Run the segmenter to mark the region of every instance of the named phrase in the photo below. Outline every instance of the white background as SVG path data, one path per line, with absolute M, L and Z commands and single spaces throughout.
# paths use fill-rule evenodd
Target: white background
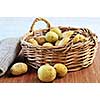
M 35 0 L 37 1 L 31 0 L 0 0 L 0 16 L 3 17 L 31 17 L 35 16 L 35 17 L 39 16 L 48 17 L 100 17 L 100 11 L 99 13 L 100 5 L 99 0 L 68 0 L 70 1 L 64 0 L 66 1 L 62 0 L 49 0 L 51 1 L 45 0 Z M 66 84 L 68 83 L 63 84 L 57 83 L 59 84 L 31 84 L 33 83 L 29 84 L 13 84 L 9 83 L 9 84 L 4 83 L 6 84 L 1 83 L 0 86 L 0 100 L 21 100 L 26 100 L 30 99 L 37 100 L 65 100 L 63 99 L 68 100 L 81 100 L 79 99 L 86 100 L 100 100 L 100 84 L 90 84 L 92 83 L 87 84 L 83 83 L 84 84 Z

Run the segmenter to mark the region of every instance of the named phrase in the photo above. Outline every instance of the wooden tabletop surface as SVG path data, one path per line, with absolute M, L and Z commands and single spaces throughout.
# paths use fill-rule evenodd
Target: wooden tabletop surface
M 100 42 L 99 44 L 96 56 L 92 65 L 87 68 L 83 69 L 79 71 L 74 72 L 70 72 L 63 78 L 57 78 L 52 82 L 55 83 L 99 83 L 100 81 Z M 0 83 L 40 83 L 39 78 L 38 80 L 36 70 L 32 69 L 28 69 L 30 70 L 25 74 L 20 76 L 17 76 L 15 77 L 8 74 L 10 72 L 5 73 L 7 74 L 3 76 L 0 78 Z

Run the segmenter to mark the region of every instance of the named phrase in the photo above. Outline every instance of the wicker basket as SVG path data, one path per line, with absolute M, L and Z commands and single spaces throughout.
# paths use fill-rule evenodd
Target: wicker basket
M 31 38 L 39 36 L 44 35 L 52 28 L 51 25 L 46 19 L 42 18 L 37 18 L 34 20 L 29 32 L 23 36 L 22 40 L 21 41 L 22 50 L 24 54 L 25 58 L 26 56 L 27 62 L 28 64 L 36 69 L 37 69 L 42 65 L 46 63 L 51 63 L 49 64 L 54 65 L 56 63 L 61 63 L 65 64 L 68 68 L 69 71 L 76 71 L 81 69 L 84 68 L 88 67 L 93 62 L 96 52 L 98 44 L 97 37 L 97 36 L 88 29 L 86 28 L 80 28 L 64 27 L 60 26 L 58 27 L 62 32 L 71 30 L 76 32 L 71 36 L 69 42 L 65 45 L 67 46 L 56 46 L 50 47 L 38 46 L 34 46 L 30 45 L 27 41 L 30 37 Z M 75 44 L 73 42 L 73 38 L 78 34 L 82 34 L 89 39 L 85 42 L 79 42 Z M 45 29 L 34 30 L 35 23 L 39 21 L 43 21 L 47 24 L 47 28 Z

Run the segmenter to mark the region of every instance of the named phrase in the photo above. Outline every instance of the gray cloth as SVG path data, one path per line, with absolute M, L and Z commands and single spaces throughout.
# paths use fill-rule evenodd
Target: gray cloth
M 6 72 L 8 68 L 12 63 L 16 57 L 17 54 L 18 56 L 18 52 L 19 54 L 21 47 L 20 49 L 19 39 L 17 38 L 9 38 L 5 39 L 1 41 L 0 42 L 0 76 L 4 75 Z

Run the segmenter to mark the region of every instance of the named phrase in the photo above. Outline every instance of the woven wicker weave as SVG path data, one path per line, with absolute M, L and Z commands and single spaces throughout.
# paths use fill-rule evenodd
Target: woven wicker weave
M 22 38 L 21 43 L 22 48 L 24 55 L 27 59 L 28 64 L 36 69 L 37 69 L 42 65 L 46 63 L 51 63 L 49 64 L 53 65 L 57 63 L 61 63 L 65 64 L 68 68 L 69 71 L 73 71 L 80 70 L 80 69 L 88 67 L 93 62 L 96 52 L 98 44 L 97 37 L 97 36 L 88 29 L 84 28 L 80 28 L 64 27 L 59 26 L 58 28 L 59 28 L 62 32 L 71 30 L 75 31 L 73 35 L 71 36 L 69 42 L 65 45 L 67 46 L 56 46 L 50 47 L 38 46 L 33 46 L 28 43 L 27 40 L 30 38 L 39 36 L 44 35 L 52 28 L 51 25 L 46 19 L 42 18 L 36 18 L 33 23 L 31 27 L 29 32 Z M 84 42 L 79 42 L 75 44 L 73 43 L 73 39 L 77 34 L 81 34 L 88 38 L 88 41 Z M 47 24 L 47 28 L 45 29 L 34 30 L 35 23 L 39 21 L 43 21 Z

